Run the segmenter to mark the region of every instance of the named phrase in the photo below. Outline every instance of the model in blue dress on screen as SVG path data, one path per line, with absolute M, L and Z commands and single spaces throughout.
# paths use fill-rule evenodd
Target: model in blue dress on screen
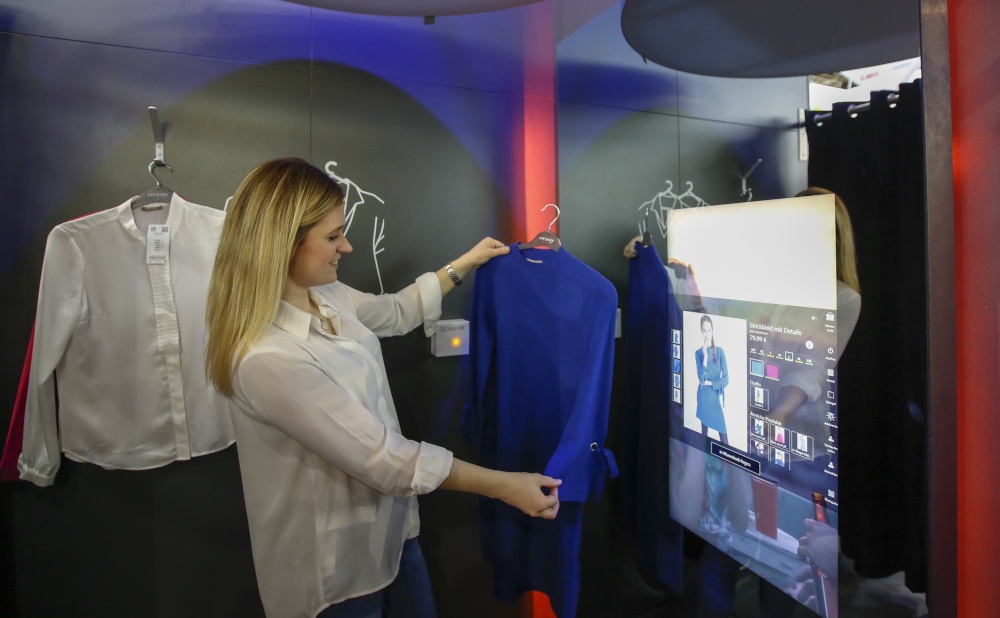
M 695 355 L 699 385 L 697 393 L 697 418 L 702 422 L 702 433 L 706 433 L 707 428 L 717 430 L 721 443 L 728 444 L 728 438 L 723 407 L 724 403 L 724 391 L 729 381 L 729 374 L 724 350 L 714 344 L 714 325 L 709 315 L 703 315 L 700 321 L 703 345 L 696 349 Z

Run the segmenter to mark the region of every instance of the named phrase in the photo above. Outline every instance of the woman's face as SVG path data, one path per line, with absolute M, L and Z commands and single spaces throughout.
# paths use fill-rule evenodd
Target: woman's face
M 711 345 L 713 334 L 713 327 L 712 322 L 706 321 L 701 324 L 701 330 L 703 337 L 704 343 L 707 345 Z
M 352 251 L 352 247 L 344 235 L 345 216 L 343 206 L 338 206 L 310 228 L 293 254 L 289 267 L 289 279 L 301 288 L 308 288 L 335 282 L 338 277 L 338 267 L 341 256 Z

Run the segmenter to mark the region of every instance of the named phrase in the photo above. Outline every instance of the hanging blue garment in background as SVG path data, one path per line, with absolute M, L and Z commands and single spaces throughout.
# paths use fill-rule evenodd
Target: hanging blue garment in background
M 666 269 L 654 246 L 644 246 L 636 243 L 637 258 L 630 260 L 627 316 L 625 328 L 627 384 L 620 426 L 619 448 L 622 474 L 619 486 L 624 519 L 635 534 L 636 559 L 640 568 L 680 594 L 683 586 L 683 527 L 670 517 L 669 488 L 669 440 L 671 433 L 681 436 L 682 412 L 673 395 L 671 347 L 675 343 L 672 331 L 681 329 L 682 311 L 674 297 L 672 285 Z

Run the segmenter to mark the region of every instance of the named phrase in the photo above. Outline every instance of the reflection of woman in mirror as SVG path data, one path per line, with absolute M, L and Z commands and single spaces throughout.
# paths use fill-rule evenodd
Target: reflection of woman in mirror
M 697 393 L 697 418 L 702 422 L 702 433 L 706 433 L 706 428 L 716 430 L 719 434 L 721 443 L 728 444 L 728 438 L 724 412 L 724 391 L 729 381 L 729 374 L 724 350 L 715 344 L 714 335 L 714 325 L 709 315 L 703 315 L 700 321 L 703 345 L 696 349 L 695 356 L 699 386 Z
M 856 260 L 853 229 L 846 205 L 838 195 L 833 194 L 835 201 L 837 314 L 837 359 L 841 358 L 857 323 L 861 308 L 860 286 Z M 807 374 L 799 372 L 790 376 L 779 392 L 771 417 L 784 421 L 788 419 L 798 423 L 822 424 L 827 410 L 821 394 L 826 390 L 824 377 L 821 373 L 808 380 Z M 822 565 L 825 573 L 836 586 L 839 571 L 837 567 L 839 539 L 836 529 L 811 519 L 806 519 L 804 523 L 808 535 L 800 540 L 799 553 L 808 556 L 813 564 Z M 816 610 L 817 601 L 809 568 L 803 568 L 790 589 L 784 591 Z M 760 586 L 762 607 L 779 608 L 786 598 L 770 584 Z M 816 452 L 811 472 L 820 476 L 826 456 Z M 799 193 L 796 197 L 832 194 L 828 189 L 811 187 Z M 804 464 L 800 469 L 810 470 L 810 465 Z M 821 539 L 814 542 L 813 536 Z
M 837 358 L 842 356 L 857 323 L 861 308 L 860 286 L 856 258 L 853 229 L 846 205 L 838 195 L 833 193 L 835 200 L 837 315 Z M 825 380 L 821 374 L 813 380 L 798 373 L 788 378 L 779 392 L 775 407 L 770 416 L 784 423 L 797 410 L 805 404 L 819 400 L 825 390 Z M 829 190 L 817 187 L 809 187 L 795 196 L 798 197 L 833 194 Z

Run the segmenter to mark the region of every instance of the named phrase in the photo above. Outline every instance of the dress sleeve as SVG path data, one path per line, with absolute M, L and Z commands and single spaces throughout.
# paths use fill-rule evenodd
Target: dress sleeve
M 57 420 L 56 378 L 55 372 L 84 308 L 84 260 L 78 246 L 70 234 L 57 226 L 49 235 L 44 256 L 26 401 L 22 450 L 18 463 L 20 478 L 43 487 L 52 484 L 60 465 L 60 449 Z
M 593 327 L 588 334 L 590 339 L 585 359 L 581 359 L 580 384 L 558 446 L 546 465 L 545 474 L 564 481 L 559 490 L 560 500 L 570 502 L 596 501 L 602 492 L 604 479 L 609 471 L 612 477 L 616 477 L 618 472 L 613 454 L 604 447 L 613 374 L 614 342 L 617 294 L 610 282 L 602 280 L 600 285 L 595 285 L 595 292 L 588 308 L 594 315 Z
M 725 353 L 723 348 L 718 347 L 720 370 L 720 378 L 713 381 L 713 389 L 721 392 L 729 385 L 729 375 L 727 362 Z
M 437 277 L 434 273 L 425 273 L 416 279 L 414 283 L 394 294 L 383 294 L 379 295 L 366 293 L 344 286 L 354 306 L 358 319 L 369 329 L 380 337 L 407 334 L 422 323 L 426 337 L 432 335 L 435 331 L 441 315 L 442 293 Z
M 437 488 L 450 473 L 453 457 L 450 451 L 435 445 L 409 440 L 380 421 L 373 412 L 362 406 L 351 393 L 331 380 L 316 363 L 278 348 L 269 348 L 250 355 L 242 362 L 235 375 L 234 388 L 238 397 L 257 421 L 274 427 L 320 458 L 376 491 L 388 496 L 407 496 L 427 493 Z

